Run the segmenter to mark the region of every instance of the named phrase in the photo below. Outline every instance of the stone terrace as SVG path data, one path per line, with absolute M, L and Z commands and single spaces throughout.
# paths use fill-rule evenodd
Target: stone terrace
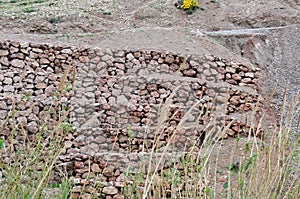
M 65 137 L 65 151 L 60 155 L 54 180 L 60 180 L 61 176 L 60 169 L 66 170 L 73 177 L 76 184 L 75 189 L 79 192 L 83 186 L 93 185 L 97 182 L 102 184 L 102 194 L 116 198 L 120 195 L 125 184 L 123 171 L 129 166 L 134 168 L 138 167 L 138 163 L 153 150 L 158 157 L 165 150 L 171 155 L 189 151 L 191 146 L 199 146 L 206 136 L 215 137 L 210 132 L 216 132 L 229 124 L 229 128 L 220 138 L 235 137 L 241 135 L 246 135 L 250 132 L 256 134 L 261 133 L 261 129 L 256 129 L 257 119 L 249 119 L 251 114 L 260 117 L 263 113 L 263 98 L 259 92 L 258 80 L 260 73 L 258 68 L 211 55 L 201 57 L 192 55 L 188 56 L 173 54 L 169 52 L 126 50 L 83 49 L 72 47 L 53 46 L 44 44 L 22 43 L 6 41 L 0 43 L 0 121 L 1 127 L 0 138 L 8 142 L 9 135 L 16 125 L 23 126 L 27 133 L 31 135 L 39 131 L 39 127 L 47 125 L 50 130 L 55 127 L 55 120 L 48 118 L 61 117 L 60 113 L 53 113 L 53 97 L 58 97 L 61 93 L 61 99 L 56 106 L 61 113 L 71 110 L 67 115 L 66 121 L 72 125 L 74 131 Z M 90 172 L 89 167 L 95 178 L 88 179 Z M 18 111 L 12 115 L 11 111 L 14 107 Z M 19 144 L 14 142 L 15 149 Z M 18 141 L 22 142 L 21 135 Z

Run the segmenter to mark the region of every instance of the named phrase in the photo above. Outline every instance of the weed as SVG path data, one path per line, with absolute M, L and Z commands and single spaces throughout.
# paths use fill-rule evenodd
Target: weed
M 29 6 L 30 7 L 25 7 L 22 11 L 26 13 L 30 13 L 35 12 L 38 10 L 36 8 Z
M 52 24 L 56 24 L 61 22 L 60 19 L 59 19 L 55 17 L 52 17 L 48 19 L 48 22 Z

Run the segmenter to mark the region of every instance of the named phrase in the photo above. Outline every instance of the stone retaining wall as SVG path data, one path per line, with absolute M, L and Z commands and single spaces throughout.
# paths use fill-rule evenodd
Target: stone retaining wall
M 263 100 L 258 91 L 259 68 L 243 64 L 210 55 L 204 57 L 175 55 L 168 52 L 125 50 L 115 51 L 99 49 L 83 49 L 72 47 L 62 47 L 43 44 L 22 43 L 6 41 L 0 43 L 0 121 L 1 127 L 0 138 L 7 141 L 9 136 L 14 130 L 16 125 L 24 127 L 29 136 L 43 128 L 54 129 L 56 122 L 55 117 L 62 118 L 66 115 L 65 122 L 73 126 L 73 131 L 65 137 L 65 149 L 59 158 L 56 167 L 67 171 L 73 177 L 76 183 L 75 192 L 80 192 L 82 186 L 90 187 L 91 195 L 95 190 L 90 185 L 101 183 L 102 194 L 109 198 L 119 198 L 125 183 L 123 171 L 130 166 L 135 169 L 152 151 L 153 147 L 158 158 L 165 149 L 167 143 L 171 143 L 167 150 L 169 154 L 189 151 L 191 146 L 199 146 L 209 132 L 216 132 L 229 124 L 229 128 L 221 138 L 233 137 L 251 132 L 256 133 L 260 131 L 255 128 L 256 121 L 248 119 L 255 109 L 256 116 L 262 115 Z M 11 150 L 12 153 L 24 139 L 20 134 L 18 141 Z M 54 179 L 59 180 L 61 176 L 57 170 Z M 61 98 L 53 105 L 53 98 Z M 74 198 L 80 195 L 75 193 Z

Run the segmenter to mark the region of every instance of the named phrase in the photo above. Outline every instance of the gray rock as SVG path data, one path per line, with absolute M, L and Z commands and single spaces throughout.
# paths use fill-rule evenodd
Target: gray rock
M 105 55 L 100 59 L 103 61 L 107 61 L 112 59 L 113 57 L 109 55 Z
M 8 85 L 7 85 L 3 87 L 3 91 L 6 92 L 14 92 L 14 86 Z
M 0 109 L 5 110 L 7 110 L 7 106 L 5 102 L 4 101 L 0 101 Z
M 68 54 L 68 55 L 72 55 L 72 53 L 73 53 L 71 49 L 68 48 L 66 49 L 61 50 L 61 53 Z
M 9 52 L 8 50 L 2 50 L 1 48 L 0 52 L 0 56 L 6 56 L 10 53 Z
M 128 102 L 128 99 L 123 95 L 119 95 L 121 96 L 117 96 L 117 104 L 125 106 L 127 106 Z
M 5 84 L 10 84 L 11 86 L 12 82 L 12 79 L 10 78 L 5 78 L 3 82 Z
M 7 116 L 7 111 L 5 110 L 0 110 L 0 119 L 5 119 Z
M 23 60 L 15 59 L 14 59 L 10 62 L 13 67 L 22 68 L 26 65 L 25 64 Z

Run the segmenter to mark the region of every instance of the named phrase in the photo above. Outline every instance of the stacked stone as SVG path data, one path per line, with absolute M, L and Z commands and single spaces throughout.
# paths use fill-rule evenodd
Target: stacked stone
M 92 195 L 99 191 L 92 188 L 101 183 L 102 197 L 119 198 L 125 183 L 123 173 L 130 163 L 136 169 L 141 159 L 130 155 L 132 153 L 151 152 L 153 147 L 156 153 L 161 153 L 170 142 L 172 143 L 167 152 L 181 152 L 189 150 L 189 146 L 201 143 L 213 118 L 217 117 L 219 129 L 234 121 L 224 137 L 245 134 L 250 130 L 256 131 L 254 127 L 244 121 L 242 115 L 251 113 L 257 104 L 260 108 L 262 100 L 257 90 L 257 82 L 259 69 L 210 55 L 204 57 L 175 55 L 169 52 L 120 50 L 116 51 L 97 49 L 82 49 L 44 45 L 22 44 L 15 42 L 2 42 L 0 46 L 0 121 L 6 128 L 0 135 L 5 141 L 16 122 L 21 123 L 30 134 L 36 133 L 39 126 L 47 122 L 50 129 L 55 126 L 54 113 L 49 112 L 53 107 L 53 98 L 62 94 L 62 100 L 58 101 L 56 105 L 58 111 L 65 109 L 72 110 L 66 119 L 74 126 L 75 131 L 65 137 L 65 149 L 57 164 L 57 171 L 66 170 L 73 176 L 76 184 L 74 198 L 78 197 L 82 186 L 91 189 L 86 193 Z M 17 102 L 15 119 L 6 119 L 13 104 L 13 100 Z M 65 83 L 63 89 L 60 83 L 64 75 L 67 70 Z M 55 179 L 59 180 L 60 176 L 58 171 Z
M 7 152 L 0 155 L 4 163 L 12 164 L 17 157 L 17 150 L 22 150 L 28 141 L 35 141 L 35 134 L 43 135 L 42 144 L 45 146 L 49 145 L 57 134 L 57 123 L 71 106 L 70 100 L 73 93 L 72 89 L 73 74 L 76 70 L 72 60 L 78 55 L 83 56 L 86 51 L 82 51 L 71 48 L 65 48 L 46 45 L 40 45 L 29 43 L 8 42 L 0 42 L 0 135 L 0 139 L 5 141 L 7 148 Z M 37 165 L 36 171 L 41 171 L 43 166 Z M 67 115 L 65 122 L 68 122 L 69 115 Z

